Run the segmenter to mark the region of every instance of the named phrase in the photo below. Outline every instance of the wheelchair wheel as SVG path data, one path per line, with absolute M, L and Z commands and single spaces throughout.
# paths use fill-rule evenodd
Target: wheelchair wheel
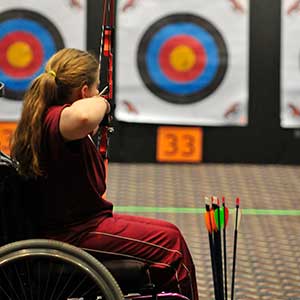
M 106 268 L 97 260 L 89 254 L 82 250 L 74 246 L 59 241 L 39 239 L 32 239 L 15 242 L 4 246 L 0 248 L 0 299 L 4 300 L 8 299 L 17 300 L 29 299 L 36 300 L 97 300 L 101 299 L 106 300 L 119 300 L 124 299 L 121 290 L 114 278 Z

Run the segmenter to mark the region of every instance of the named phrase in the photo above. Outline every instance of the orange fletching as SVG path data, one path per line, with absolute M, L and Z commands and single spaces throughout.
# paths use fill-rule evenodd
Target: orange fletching
M 206 227 L 209 233 L 213 232 L 212 231 L 212 229 L 210 217 L 210 212 L 206 212 L 204 216 L 205 216 L 205 221 Z
M 215 220 L 214 214 L 214 210 L 212 208 L 210 211 L 210 217 L 212 229 L 213 231 L 217 231 L 217 226 Z

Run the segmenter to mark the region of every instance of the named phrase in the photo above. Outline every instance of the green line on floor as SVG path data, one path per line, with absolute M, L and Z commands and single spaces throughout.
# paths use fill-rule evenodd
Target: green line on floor
M 116 212 L 125 213 L 141 213 L 139 212 L 148 213 L 175 213 L 196 214 L 205 212 L 205 208 L 199 208 L 177 207 L 158 207 L 138 206 L 116 206 L 115 209 Z M 242 208 L 242 215 L 260 215 L 283 216 L 300 216 L 300 210 L 286 210 L 264 209 L 252 209 Z

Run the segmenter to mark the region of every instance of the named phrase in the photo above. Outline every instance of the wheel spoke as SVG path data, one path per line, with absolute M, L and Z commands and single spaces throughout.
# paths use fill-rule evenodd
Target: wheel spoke
M 82 298 L 95 299 L 99 297 L 106 300 L 124 300 L 121 290 L 109 272 L 102 264 L 89 254 L 78 248 L 61 242 L 49 240 L 24 240 L 0 247 L 0 296 L 1 300 L 66 300 L 71 297 Z

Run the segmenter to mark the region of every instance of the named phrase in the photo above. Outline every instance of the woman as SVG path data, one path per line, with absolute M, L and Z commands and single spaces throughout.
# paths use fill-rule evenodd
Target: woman
M 176 226 L 165 221 L 133 216 L 113 214 L 113 204 L 102 197 L 106 189 L 104 163 L 92 140 L 91 135 L 98 127 L 104 117 L 110 110 L 110 104 L 98 94 L 99 63 L 90 53 L 74 49 L 64 49 L 57 52 L 46 64 L 45 71 L 33 81 L 25 96 L 22 115 L 12 141 L 12 157 L 19 162 L 19 170 L 22 175 L 35 180 L 34 192 L 40 191 L 37 209 L 38 222 L 41 236 L 74 244 L 95 254 L 130 257 L 150 262 L 153 281 L 161 290 L 179 292 L 194 300 L 198 299 L 194 267 L 191 256 L 183 237 Z

